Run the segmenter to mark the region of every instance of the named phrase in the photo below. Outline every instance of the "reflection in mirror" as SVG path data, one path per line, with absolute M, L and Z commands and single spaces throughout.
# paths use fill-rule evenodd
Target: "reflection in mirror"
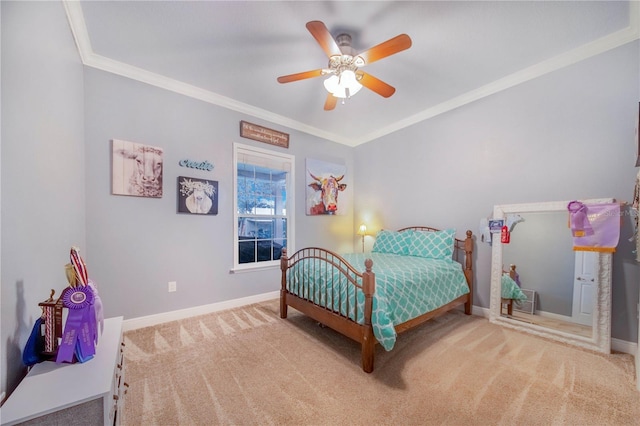
M 514 275 L 512 282 L 516 284 L 526 299 L 521 301 L 516 298 L 514 302 L 511 317 L 517 320 L 578 334 L 587 337 L 592 336 L 593 288 L 593 269 L 586 274 L 582 274 L 585 254 L 589 260 L 587 263 L 591 268 L 595 267 L 593 252 L 574 252 L 572 248 L 572 239 L 567 227 L 567 212 L 545 212 L 519 213 L 523 220 L 513 227 L 511 241 L 502 248 L 503 261 L 509 275 Z M 505 310 L 502 315 L 509 315 Z M 583 283 L 592 284 L 586 287 Z M 502 284 L 506 286 L 512 283 Z
M 573 241 L 568 226 L 567 201 L 557 202 L 494 206 L 494 219 L 505 219 L 517 214 L 523 219 L 511 227 L 510 242 L 504 244 L 496 237 L 492 246 L 492 260 L 491 321 L 547 337 L 606 353 L 610 353 L 610 318 L 611 254 L 579 251 L 573 251 Z M 610 198 L 584 201 L 593 203 L 613 202 Z M 519 292 L 525 294 L 517 301 Z

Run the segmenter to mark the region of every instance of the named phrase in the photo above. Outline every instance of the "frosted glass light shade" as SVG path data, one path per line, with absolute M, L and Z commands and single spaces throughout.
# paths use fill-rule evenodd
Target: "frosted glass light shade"
M 350 70 L 345 70 L 339 76 L 333 75 L 324 81 L 324 85 L 327 91 L 333 94 L 333 96 L 340 98 L 347 98 L 356 94 L 362 87 L 362 86 L 356 79 L 355 73 Z

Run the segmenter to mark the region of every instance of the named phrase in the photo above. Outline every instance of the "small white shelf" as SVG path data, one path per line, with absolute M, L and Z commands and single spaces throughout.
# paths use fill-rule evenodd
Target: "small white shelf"
M 52 361 L 47 361 L 34 365 L 26 376 L 0 409 L 0 421 L 3 426 L 9 426 L 54 413 L 91 401 L 102 399 L 103 412 L 97 414 L 102 417 L 96 420 L 100 423 L 113 423 L 111 408 L 114 402 L 114 396 L 119 394 L 117 387 L 123 367 L 123 360 L 121 344 L 123 317 L 105 319 L 104 331 L 99 339 L 94 358 L 84 363 L 69 364 L 65 363 L 58 364 Z

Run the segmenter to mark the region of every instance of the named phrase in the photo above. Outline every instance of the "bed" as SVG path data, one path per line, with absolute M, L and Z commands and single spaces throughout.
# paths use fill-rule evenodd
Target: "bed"
M 455 238 L 455 230 L 441 230 L 424 226 L 415 226 L 393 231 L 379 231 L 371 253 L 353 253 L 341 255 L 325 249 L 316 247 L 303 248 L 289 257 L 285 247 L 282 251 L 281 267 L 280 316 L 286 319 L 289 306 L 361 344 L 362 369 L 369 374 L 373 371 L 375 347 L 378 343 L 387 350 L 393 349 L 397 335 L 464 304 L 464 314 L 471 315 L 473 295 L 473 267 L 472 263 L 473 241 L 472 231 L 466 231 L 466 239 Z
M 527 296 L 522 291 L 519 284 L 519 280 L 515 265 L 511 265 L 509 271 L 503 271 L 501 279 L 501 315 L 504 306 L 507 306 L 507 313 L 509 316 L 513 315 L 513 307 L 514 301 L 516 304 L 528 300 Z

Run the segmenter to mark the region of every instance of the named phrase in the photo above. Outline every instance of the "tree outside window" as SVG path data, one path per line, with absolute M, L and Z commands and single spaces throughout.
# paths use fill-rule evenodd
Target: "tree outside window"
M 274 155 L 261 150 L 257 152 L 251 149 L 236 146 L 236 214 L 238 227 L 236 235 L 237 259 L 236 265 L 250 266 L 259 264 L 263 266 L 270 262 L 275 265 L 281 256 L 282 248 L 287 247 L 289 230 L 291 223 L 289 218 L 290 210 L 288 206 L 288 187 L 291 181 L 293 157 L 278 154 Z

